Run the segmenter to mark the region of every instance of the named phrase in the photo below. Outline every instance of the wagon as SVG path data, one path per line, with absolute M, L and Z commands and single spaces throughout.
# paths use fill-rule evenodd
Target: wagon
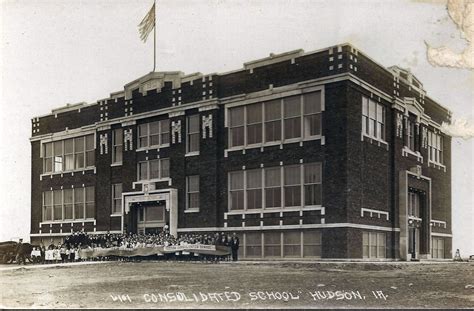
M 16 255 L 16 250 L 18 243 L 13 241 L 9 241 L 5 242 L 0 242 L 0 263 L 9 263 L 13 261 L 15 259 Z

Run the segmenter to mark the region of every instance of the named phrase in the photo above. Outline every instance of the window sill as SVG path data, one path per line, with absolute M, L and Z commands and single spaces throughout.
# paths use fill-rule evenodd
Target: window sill
M 404 146 L 402 150 L 402 156 L 406 156 L 411 155 L 415 157 L 416 157 L 417 161 L 423 163 L 423 156 L 419 153 L 421 152 L 417 151 L 415 152 L 408 148 L 409 147 Z
M 73 220 L 62 220 L 46 221 L 40 222 L 39 226 L 46 225 L 61 224 L 68 223 L 66 224 L 74 223 L 93 222 L 97 221 L 96 220 L 95 218 L 85 218 L 87 219 Z
M 428 167 L 434 167 L 438 169 L 443 170 L 445 173 L 446 171 L 446 166 L 438 162 L 432 161 L 433 160 L 428 160 Z
M 200 155 L 200 152 L 199 151 L 195 151 L 193 152 L 189 152 L 185 154 L 185 157 L 198 156 Z
M 138 152 L 152 150 L 157 150 L 165 148 L 170 147 L 170 144 L 168 143 L 169 144 L 157 145 L 146 147 L 141 147 L 136 149 L 135 151 Z
M 362 139 L 360 140 L 364 141 L 364 139 L 368 139 L 371 144 L 377 144 L 379 146 L 383 145 L 386 146 L 387 150 L 389 145 L 387 141 L 362 133 Z
M 297 138 L 287 139 L 280 141 L 273 141 L 261 143 L 251 144 L 231 147 L 225 150 L 227 152 L 239 151 L 248 149 L 261 148 L 276 146 L 287 144 L 296 143 L 301 143 L 307 141 L 322 140 L 323 135 L 318 135 L 314 136 L 310 136 L 301 138 Z
M 183 212 L 186 213 L 198 213 L 200 211 L 199 208 L 189 208 L 191 209 L 187 209 Z
M 139 180 L 133 183 L 145 184 L 143 183 L 158 182 L 165 182 L 170 180 L 170 178 L 168 177 L 164 178 L 152 179 L 143 180 Z
M 110 217 L 120 217 L 123 215 L 120 213 L 121 214 L 117 213 L 113 213 L 115 214 L 111 214 Z
M 96 167 L 94 166 L 89 166 L 91 167 L 87 167 L 79 169 L 74 170 L 70 170 L 59 172 L 44 173 L 40 175 L 40 179 L 42 179 L 44 177 L 58 175 L 71 174 L 83 172 L 91 170 L 94 170 L 95 173 Z
M 252 214 L 269 213 L 291 212 L 321 210 L 321 214 L 324 214 L 324 207 L 320 205 L 316 205 L 314 206 L 308 206 L 300 207 L 302 206 L 294 207 L 287 207 L 283 208 L 279 207 L 272 208 L 258 209 L 236 210 L 232 210 L 224 213 L 230 215 Z
M 115 162 L 117 163 L 113 163 L 109 166 L 114 167 L 121 166 L 124 164 L 121 162 Z

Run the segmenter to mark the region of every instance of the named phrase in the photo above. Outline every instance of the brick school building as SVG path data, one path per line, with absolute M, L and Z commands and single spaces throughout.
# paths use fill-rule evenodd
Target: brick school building
M 251 259 L 306 258 L 385 259 L 396 260 L 451 258 L 451 138 L 440 131 L 441 123 L 450 121 L 451 112 L 428 96 L 421 82 L 409 71 L 396 66 L 386 68 L 348 43 L 310 52 L 297 50 L 248 62 L 233 72 L 211 74 L 172 72 L 152 72 L 125 85 L 124 89 L 94 103 L 68 105 L 32 119 L 31 154 L 31 239 L 33 243 L 59 241 L 73 232 L 82 230 L 92 234 L 111 232 L 156 233 L 168 226 L 172 234 L 193 233 L 237 232 L 240 238 L 240 257 Z

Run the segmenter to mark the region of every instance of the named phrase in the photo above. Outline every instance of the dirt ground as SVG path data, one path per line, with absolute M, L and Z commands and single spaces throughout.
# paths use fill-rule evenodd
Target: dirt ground
M 474 308 L 474 263 L 393 263 L 291 262 L 247 262 L 211 264 L 182 262 L 143 261 L 139 262 L 103 262 L 88 264 L 81 263 L 19 267 L 8 265 L 0 265 L 0 307 L 47 308 L 80 308 L 84 307 L 117 308 L 349 308 Z

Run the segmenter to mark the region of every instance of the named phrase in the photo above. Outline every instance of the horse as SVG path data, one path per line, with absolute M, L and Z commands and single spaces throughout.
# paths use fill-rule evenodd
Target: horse
M 22 262 L 26 265 L 26 260 L 27 258 L 30 263 L 34 263 L 31 257 L 31 253 L 33 249 L 33 247 L 37 247 L 38 246 L 34 246 L 29 243 L 22 243 L 18 245 L 17 244 L 15 260 L 16 259 L 16 264 L 21 264 Z

